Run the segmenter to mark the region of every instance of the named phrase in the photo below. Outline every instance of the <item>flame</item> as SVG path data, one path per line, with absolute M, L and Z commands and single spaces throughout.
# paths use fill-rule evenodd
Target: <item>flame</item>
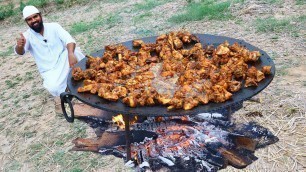
M 123 116 L 124 115 L 120 114 L 116 116 L 114 116 L 112 117 L 112 121 L 117 124 L 117 126 L 121 129 L 125 129 L 125 123 L 123 117 Z M 133 116 L 135 117 L 131 120 L 130 118 L 130 125 L 134 124 L 137 120 L 138 119 L 137 116 Z
M 123 119 L 123 115 L 121 114 L 118 115 L 113 117 L 112 116 L 112 121 L 117 124 L 120 129 L 124 129 L 125 128 L 125 124 Z

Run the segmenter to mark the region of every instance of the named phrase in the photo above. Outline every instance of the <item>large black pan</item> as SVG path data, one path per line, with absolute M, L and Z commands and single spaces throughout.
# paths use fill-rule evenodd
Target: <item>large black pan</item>
M 62 101 L 62 107 L 67 120 L 70 122 L 73 121 L 73 109 L 71 105 L 70 107 L 72 111 L 71 118 L 67 116 L 66 111 L 64 108 L 64 103 L 69 103 L 73 96 L 74 97 L 87 104 L 96 108 L 111 112 L 125 114 L 133 115 L 150 116 L 171 116 L 190 115 L 207 112 L 215 112 L 219 110 L 235 106 L 241 104 L 244 100 L 248 99 L 257 94 L 270 84 L 275 74 L 275 66 L 271 58 L 265 52 L 260 49 L 241 40 L 231 38 L 222 36 L 217 36 L 205 34 L 195 34 L 200 40 L 203 46 L 210 45 L 214 45 L 215 47 L 220 44 L 227 40 L 231 44 L 237 42 L 241 45 L 252 51 L 256 50 L 260 52 L 262 55 L 258 61 L 253 64 L 257 69 L 261 69 L 261 67 L 267 65 L 272 66 L 271 70 L 271 74 L 267 76 L 264 80 L 259 83 L 258 87 L 252 87 L 244 88 L 237 92 L 233 94 L 232 98 L 226 102 L 220 103 L 215 103 L 211 102 L 205 105 L 200 105 L 190 110 L 176 109 L 178 110 L 167 110 L 167 107 L 160 105 L 148 107 L 149 106 L 132 108 L 126 105 L 119 101 L 115 102 L 108 101 L 96 95 L 88 93 L 78 93 L 77 90 L 79 87 L 83 86 L 83 82 L 73 80 L 71 72 L 68 77 L 68 87 L 71 92 L 66 92 L 62 93 L 61 97 Z M 85 58 L 75 65 L 85 70 L 86 58 Z M 133 51 L 137 51 L 138 50 L 132 47 L 132 41 L 121 43 Z M 154 43 L 157 37 L 148 37 L 141 39 L 147 43 L 149 42 Z M 92 54 L 92 56 L 97 57 L 101 57 L 104 52 L 103 49 Z

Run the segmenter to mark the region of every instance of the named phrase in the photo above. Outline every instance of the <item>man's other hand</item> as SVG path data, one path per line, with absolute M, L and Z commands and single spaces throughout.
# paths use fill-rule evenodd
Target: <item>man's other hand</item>
M 77 59 L 75 55 L 73 54 L 75 53 L 71 53 L 71 55 L 69 52 L 68 56 L 69 64 L 70 68 L 75 67 L 73 66 L 77 63 Z

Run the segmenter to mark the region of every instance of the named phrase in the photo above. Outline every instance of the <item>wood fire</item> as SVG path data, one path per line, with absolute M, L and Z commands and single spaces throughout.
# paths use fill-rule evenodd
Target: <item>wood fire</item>
M 130 126 L 132 130 L 130 135 L 131 143 L 131 160 L 127 162 L 127 166 L 155 171 L 165 168 L 170 170 L 187 169 L 192 168 L 192 171 L 216 171 L 225 167 L 229 164 L 237 168 L 244 168 L 258 158 L 253 154 L 256 148 L 265 146 L 274 143 L 279 140 L 271 132 L 255 123 L 235 125 L 227 121 L 219 120 L 225 118 L 220 114 L 199 114 L 189 120 L 184 117 L 161 117 L 157 118 L 153 117 L 149 117 L 141 123 L 135 123 L 137 117 L 133 118 Z M 118 125 L 117 131 L 108 132 L 108 129 L 96 139 L 84 139 L 78 138 L 73 141 L 75 145 L 74 150 L 78 150 L 98 152 L 102 154 L 111 154 L 122 158 L 127 156 L 126 151 L 125 136 L 122 130 L 124 126 L 123 114 L 113 117 L 113 123 Z

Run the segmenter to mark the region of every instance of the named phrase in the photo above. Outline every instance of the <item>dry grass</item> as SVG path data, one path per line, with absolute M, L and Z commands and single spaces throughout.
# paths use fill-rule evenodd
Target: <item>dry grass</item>
M 279 20 L 283 19 L 298 18 L 306 13 L 306 4 L 298 5 L 293 1 L 286 1 L 282 4 L 250 0 L 232 2 L 230 9 L 234 18 L 224 21 L 205 20 L 195 21 L 190 21 L 174 24 L 166 20 L 177 14 L 183 13 L 188 1 L 182 0 L 162 3 L 155 7 L 150 7 L 149 11 L 133 10 L 136 4 L 144 4 L 149 1 L 139 0 L 126 2 L 121 1 L 112 2 L 106 1 L 92 1 L 86 5 L 76 6 L 63 10 L 53 11 L 46 7 L 43 14 L 45 22 L 58 22 L 69 31 L 78 23 L 82 21 L 89 27 L 82 32 L 75 32 L 74 36 L 81 48 L 87 53 L 103 48 L 107 44 L 121 42 L 145 36 L 150 36 L 184 28 L 195 33 L 204 33 L 227 36 L 244 40 L 262 49 L 271 55 L 276 65 L 276 74 L 274 82 L 256 97 L 262 99 L 261 103 L 248 101 L 244 102 L 244 108 L 233 114 L 233 120 L 239 122 L 256 121 L 263 126 L 268 128 L 280 138 L 279 142 L 266 148 L 258 150 L 255 154 L 260 158 L 242 171 L 305 171 L 306 157 L 305 153 L 306 137 L 306 73 L 301 71 L 306 71 L 305 36 L 305 21 L 289 21 L 291 26 L 299 28 L 294 35 L 285 29 L 280 33 L 271 31 L 267 32 L 257 32 L 256 19 L 261 18 L 274 17 Z M 53 101 L 49 93 L 44 90 L 33 59 L 29 54 L 24 57 L 18 57 L 10 50 L 14 44 L 20 32 L 24 32 L 27 27 L 21 19 L 17 22 L 11 23 L 10 20 L 2 21 L 0 31 L 0 66 L 1 70 L 0 77 L 1 92 L 0 97 L 0 171 L 130 171 L 123 166 L 123 160 L 114 157 L 85 152 L 68 152 L 72 145 L 71 141 L 77 137 L 94 137 L 93 131 L 85 124 L 77 121 L 73 124 L 67 123 L 63 117 L 55 114 Z M 261 112 L 264 116 L 248 117 L 244 114 L 257 111 Z M 92 21 L 100 16 L 103 22 L 99 23 Z M 230 171 L 238 171 L 233 168 L 226 168 Z

